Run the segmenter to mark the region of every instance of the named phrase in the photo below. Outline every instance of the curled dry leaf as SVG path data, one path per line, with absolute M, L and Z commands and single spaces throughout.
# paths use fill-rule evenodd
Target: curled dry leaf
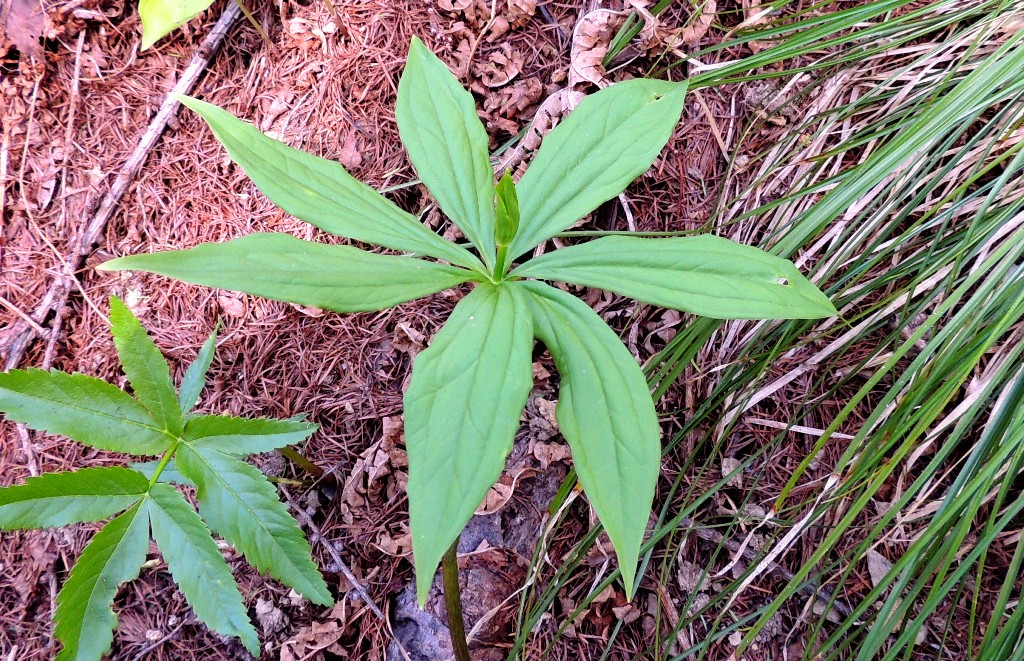
M 539 78 L 533 77 L 516 81 L 512 84 L 501 89 L 491 91 L 484 99 L 483 108 L 491 126 L 513 134 L 518 133 L 520 126 L 516 120 L 524 115 L 528 110 L 539 102 L 544 92 L 544 87 Z
M 521 72 L 525 59 L 521 52 L 512 48 L 511 44 L 503 43 L 498 49 L 491 52 L 484 58 L 473 65 L 472 70 L 474 77 L 478 78 L 488 88 L 500 87 L 509 83 Z
M 572 45 L 570 59 L 569 86 L 571 88 L 584 81 L 590 82 L 600 87 L 606 87 L 609 83 L 602 61 L 607 53 L 611 38 L 625 20 L 623 13 L 607 9 L 598 9 L 588 13 L 581 18 L 573 30 Z

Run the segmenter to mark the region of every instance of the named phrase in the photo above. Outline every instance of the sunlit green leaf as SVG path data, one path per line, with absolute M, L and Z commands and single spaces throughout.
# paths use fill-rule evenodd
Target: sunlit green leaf
M 539 282 L 524 281 L 516 284 L 526 291 L 537 335 L 550 351 L 559 371 L 561 383 L 556 414 L 560 429 L 570 446 L 576 471 L 586 494 L 607 532 L 615 548 L 627 593 L 632 596 L 639 551 L 651 507 L 660 466 L 660 430 L 651 396 L 639 365 L 612 330 L 584 303 L 571 295 Z
M 94 467 L 71 472 L 51 473 L 29 478 L 24 485 L 0 488 L 0 529 L 8 530 L 55 527 L 72 523 L 102 520 L 126 509 L 141 499 L 148 489 L 148 480 L 138 472 L 120 467 Z
M 462 87 L 443 62 L 437 57 L 415 36 L 411 43 L 407 63 L 400 82 L 395 112 L 401 139 L 420 178 L 430 191 L 443 211 L 478 249 L 489 268 L 494 262 L 494 176 L 489 160 L 488 137 L 478 116 L 472 95 Z
M 422 253 L 469 268 L 479 268 L 479 261 L 471 253 L 439 236 L 371 188 L 351 177 L 339 163 L 296 150 L 266 136 L 256 128 L 211 104 L 188 97 L 178 96 L 180 101 L 203 117 L 233 159 L 250 177 L 258 188 L 275 204 L 286 212 L 323 230 L 341 236 L 405 252 Z
M 533 336 L 529 312 L 520 293 L 507 286 L 481 285 L 458 304 L 430 347 L 418 355 L 405 399 L 405 426 L 409 465 L 408 491 L 413 549 L 416 566 L 417 592 L 421 605 L 427 596 L 435 570 L 441 558 L 500 475 L 519 423 L 519 418 L 532 385 L 531 355 Z
M 195 448 L 183 443 L 176 454 L 178 469 L 197 485 L 200 513 L 212 530 L 241 551 L 249 563 L 262 573 L 266 573 L 317 604 L 330 605 L 333 600 L 311 556 L 310 547 L 284 504 L 279 500 L 276 490 L 256 468 L 236 458 L 209 448 Z
M 193 482 L 180 473 L 173 459 L 170 459 L 163 467 L 159 476 L 156 482 L 167 484 L 179 484 L 189 486 L 195 486 Z M 140 473 L 145 476 L 147 480 L 151 479 L 160 463 L 159 459 L 146 462 L 138 462 L 130 464 L 130 468 Z
M 183 419 L 166 361 L 152 339 L 126 305 L 113 295 L 110 299 L 110 314 L 111 330 L 121 364 L 136 397 L 152 414 L 157 423 L 163 425 L 172 435 L 179 435 L 183 428 Z
M 24 423 L 32 429 L 63 435 L 95 448 L 140 455 L 156 455 L 166 450 L 172 440 L 156 423 L 147 409 L 123 391 L 101 380 L 84 375 L 34 369 L 0 372 L 0 408 L 10 420 Z
M 286 234 L 256 233 L 222 243 L 206 243 L 191 249 L 122 257 L 100 265 L 102 270 L 140 270 L 165 275 L 191 283 L 239 291 L 279 300 L 341 312 L 370 311 L 380 310 L 453 287 L 474 276 L 466 270 L 410 257 L 374 254 L 353 247 L 315 243 L 301 240 Z
M 120 585 L 137 577 L 149 549 L 149 521 L 142 502 L 112 520 L 97 533 L 82 552 L 57 597 L 57 607 L 54 614 L 54 635 L 64 646 L 56 661 L 95 661 L 109 650 L 117 620 L 111 608 L 113 600 Z
M 183 438 L 195 448 L 208 448 L 231 455 L 246 455 L 265 452 L 303 441 L 318 429 L 318 425 L 301 421 L 270 419 L 249 419 L 227 416 L 204 415 L 194 417 L 188 421 Z
M 827 297 L 802 275 L 792 263 L 755 248 L 710 235 L 691 237 L 650 239 L 622 236 L 610 236 L 557 250 L 528 261 L 514 272 L 516 276 L 556 280 L 606 290 L 660 306 L 722 319 L 799 318 L 817 318 L 836 314 L 836 310 Z
M 150 491 L 148 507 L 153 537 L 156 541 L 172 576 L 197 617 L 213 630 L 224 635 L 239 637 L 249 652 L 255 655 L 260 655 L 259 642 L 230 569 L 221 555 L 208 529 L 180 492 L 165 484 L 155 484 Z
M 139 12 L 143 27 L 143 34 L 139 50 L 146 50 L 163 37 L 204 11 L 211 5 L 213 0 L 140 0 L 139 7 Z
M 519 234 L 510 248 L 510 258 L 515 258 L 544 240 L 562 231 L 625 189 L 627 185 L 648 169 L 670 138 L 682 111 L 687 84 L 645 79 L 635 79 L 616 84 L 584 98 L 574 110 L 543 138 L 542 144 L 517 186 L 522 221 Z

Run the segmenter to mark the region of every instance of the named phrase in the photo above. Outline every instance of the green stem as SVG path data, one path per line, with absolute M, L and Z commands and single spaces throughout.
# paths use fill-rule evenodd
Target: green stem
M 448 617 L 448 622 L 453 649 L 455 661 L 471 661 L 464 625 L 458 572 L 457 549 L 460 537 L 457 537 L 442 558 L 442 565 L 444 593 Z
M 494 272 L 495 276 L 499 280 L 503 278 L 507 269 L 506 263 L 508 250 L 508 245 L 497 244 L 497 251 L 496 262 Z
M 324 469 L 320 467 L 289 446 L 285 446 L 277 450 L 279 454 L 294 463 L 317 479 L 321 479 L 325 473 Z
M 149 481 L 149 487 L 152 488 L 157 482 L 159 477 L 169 462 L 173 457 L 181 439 L 175 438 L 170 447 L 162 456 Z

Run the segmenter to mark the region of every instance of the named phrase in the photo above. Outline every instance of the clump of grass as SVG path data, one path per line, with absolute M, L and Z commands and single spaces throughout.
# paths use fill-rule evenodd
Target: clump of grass
M 1024 54 L 1020 2 L 875 2 L 837 12 L 791 14 L 735 40 L 774 41 L 774 46 L 743 60 L 699 69 L 691 89 L 815 71 L 814 80 L 801 82 L 805 120 L 729 180 L 748 182 L 720 201 L 714 222 L 726 235 L 763 237 L 762 246 L 803 263 L 839 306 L 846 322 L 751 323 L 692 320 L 648 367 L 656 398 L 686 379 L 699 396 L 665 456 L 676 460 L 677 478 L 662 488 L 659 519 L 644 548 L 647 578 L 668 589 L 683 542 L 701 536 L 706 586 L 712 574 L 736 560 L 738 578 L 716 578 L 722 589 L 694 610 L 694 591 L 664 611 L 647 658 L 716 657 L 731 634 L 742 633 L 739 655 L 780 615 L 808 658 L 894 658 L 918 652 L 945 658 L 1008 658 L 1018 647 L 1024 615 L 1012 605 L 1020 591 L 1019 486 L 1014 484 L 1024 466 L 1024 267 L 1024 192 L 1020 187 L 1024 114 Z M 752 433 L 752 412 L 775 401 L 777 432 L 742 453 L 745 501 L 736 503 L 737 515 L 710 517 L 711 505 L 729 500 L 719 462 L 732 438 Z M 597 535 L 592 530 L 538 586 L 523 595 L 516 649 L 523 646 L 581 563 Z M 876 550 L 892 560 L 891 569 L 867 581 L 867 556 Z M 795 436 L 805 440 L 803 454 L 779 469 L 779 453 L 792 450 Z M 615 577 L 608 574 L 581 599 L 577 614 Z M 758 68 L 795 58 L 802 64 L 782 71 Z M 705 63 L 734 42 L 693 56 Z M 741 514 L 747 502 L 765 510 L 762 518 Z M 563 627 L 538 644 L 551 644 Z M 769 589 L 753 597 L 751 585 Z

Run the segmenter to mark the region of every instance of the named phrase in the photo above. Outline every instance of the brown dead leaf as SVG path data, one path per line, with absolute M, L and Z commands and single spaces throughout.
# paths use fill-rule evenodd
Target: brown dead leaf
M 472 69 L 474 78 L 478 79 L 488 88 L 496 88 L 507 84 L 517 77 L 521 71 L 525 61 L 524 55 L 507 42 L 502 44 L 498 49 L 490 53 L 484 58 L 474 63 Z
M 359 148 L 358 134 L 354 131 L 346 137 L 339 156 L 339 162 L 348 170 L 359 167 L 363 163 L 363 158 Z
M 46 28 L 46 21 L 45 12 L 41 0 L 12 0 L 3 27 L 5 36 L 13 42 L 20 52 L 40 62 L 44 60 L 44 52 L 40 40 Z
M 217 296 L 218 304 L 225 316 L 236 318 L 240 318 L 245 316 L 245 305 L 241 295 L 232 293 L 222 293 Z
M 274 634 L 282 630 L 287 626 L 289 622 L 288 618 L 283 611 L 275 606 L 272 601 L 259 598 L 258 597 L 255 608 L 256 617 L 264 637 Z
M 409 354 L 410 358 L 414 358 L 417 354 L 425 348 L 425 338 L 423 333 L 415 329 L 410 324 L 403 322 L 399 322 L 396 326 L 392 340 L 392 345 L 394 349 Z
M 598 9 L 588 13 L 581 18 L 574 29 L 573 33 L 570 60 L 569 85 L 571 89 L 584 80 L 605 88 L 609 83 L 602 61 L 607 53 L 610 41 L 614 33 L 625 20 L 624 13 L 608 9 Z
M 684 27 L 668 26 L 646 8 L 650 5 L 649 0 L 631 0 L 629 3 L 643 20 L 644 25 L 639 36 L 640 45 L 649 53 L 667 50 L 682 54 L 681 47 L 695 45 L 707 34 L 716 16 L 717 6 L 715 0 L 708 0 L 703 3 L 700 16 L 689 19 Z
M 538 460 L 542 471 L 547 469 L 551 463 L 569 460 L 571 457 L 570 449 L 567 445 L 556 443 L 536 442 L 531 448 L 533 456 Z

